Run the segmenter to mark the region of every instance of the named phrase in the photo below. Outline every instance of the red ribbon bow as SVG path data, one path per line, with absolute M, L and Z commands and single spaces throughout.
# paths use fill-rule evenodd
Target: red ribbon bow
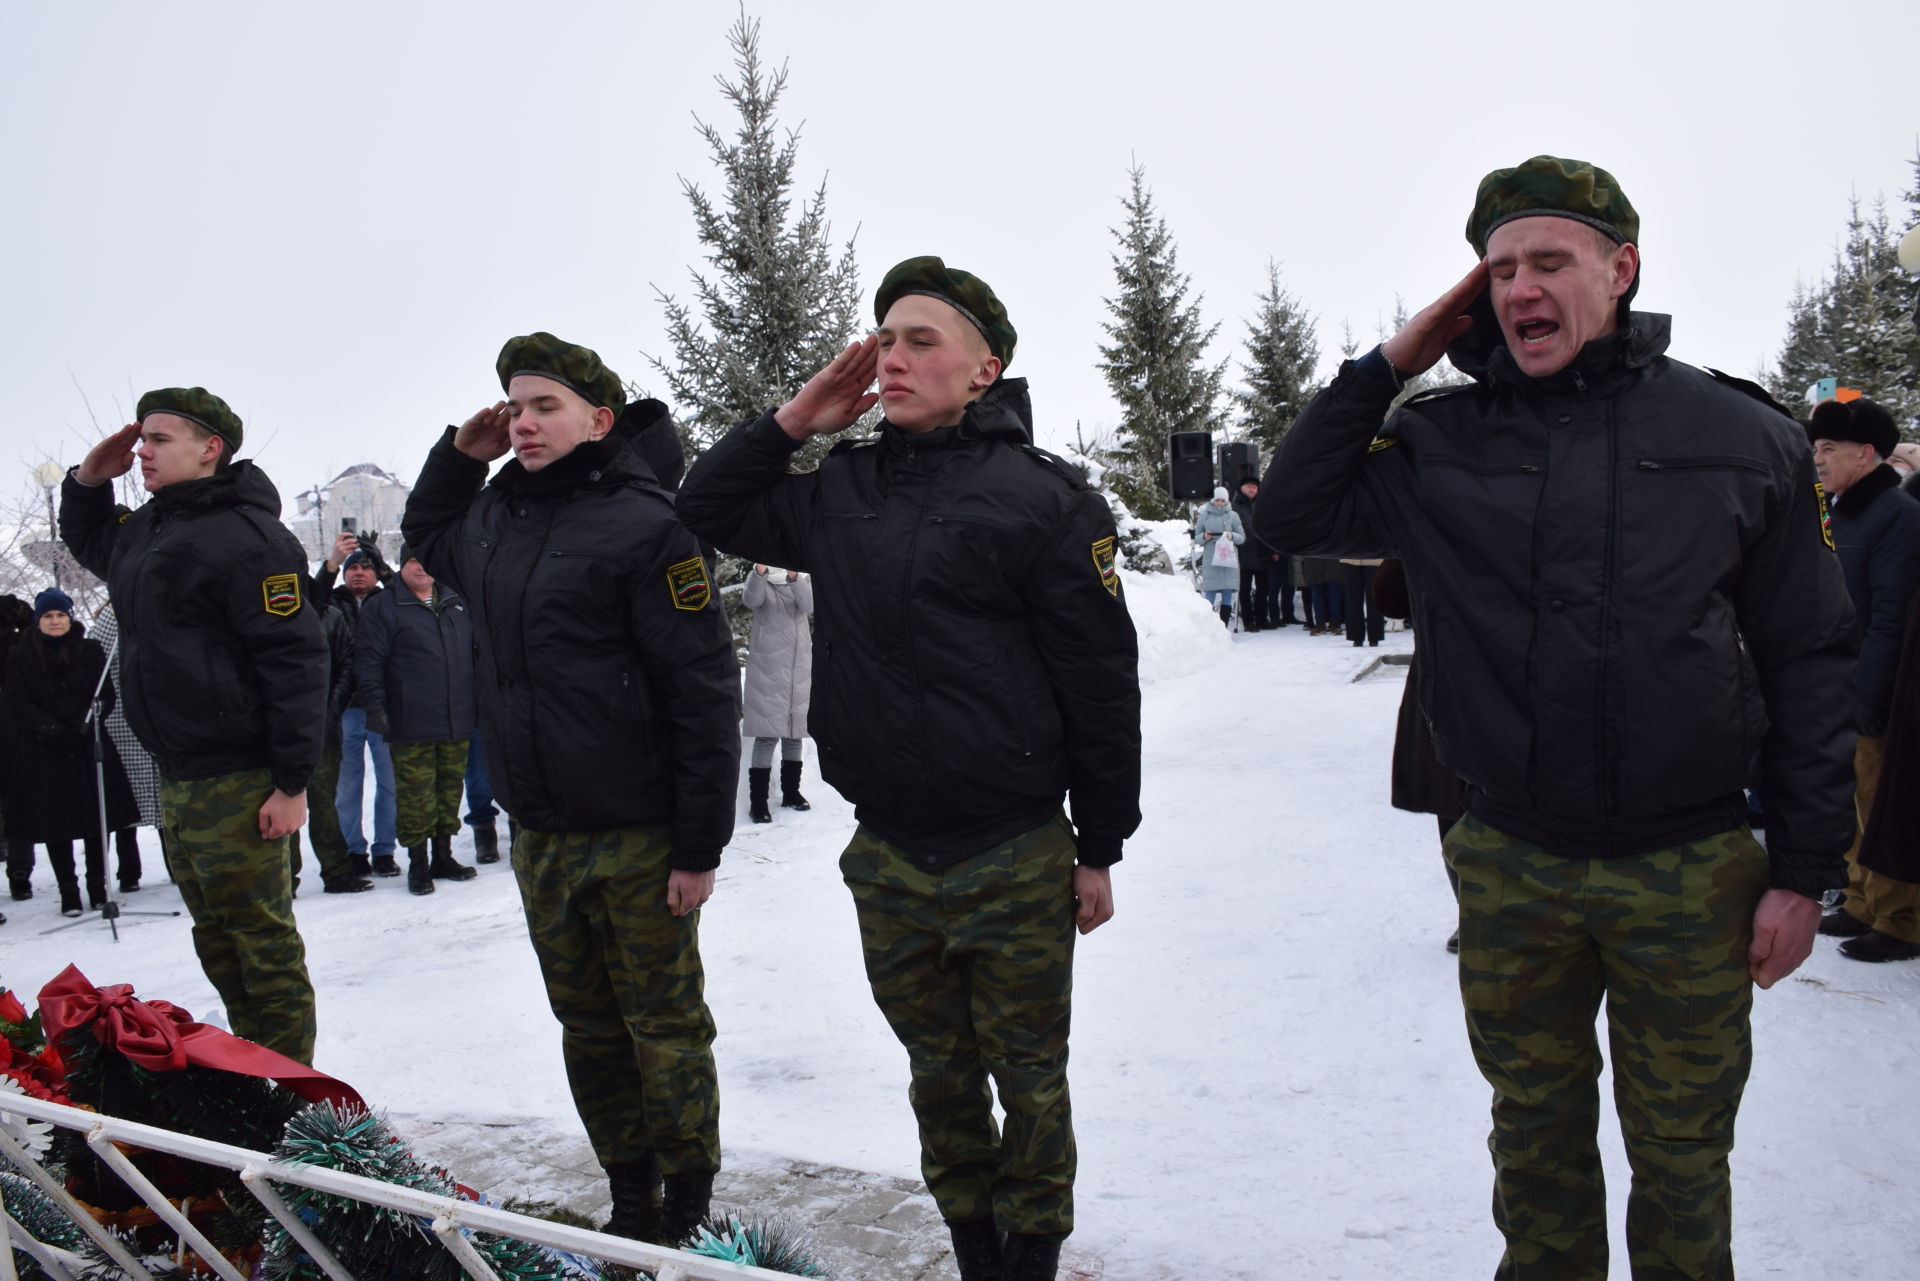
M 143 1001 L 134 997 L 131 984 L 96 988 L 71 964 L 41 990 L 39 997 L 42 1024 L 49 1046 L 57 1045 L 64 1032 L 92 1023 L 92 1032 L 102 1045 L 153 1071 L 176 1071 L 193 1064 L 273 1080 L 309 1102 L 331 1101 L 342 1106 L 366 1107 L 354 1088 L 291 1058 L 212 1026 L 195 1022 L 190 1013 L 166 1001 Z

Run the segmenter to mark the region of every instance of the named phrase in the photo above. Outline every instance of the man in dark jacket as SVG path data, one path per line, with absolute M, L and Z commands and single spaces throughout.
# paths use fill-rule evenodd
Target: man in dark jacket
M 136 420 L 97 445 L 63 482 L 61 536 L 80 563 L 108 583 L 121 632 L 122 701 L 129 725 L 155 758 L 173 876 L 193 919 L 195 948 L 237 1034 L 310 1063 L 315 1039 L 314 997 L 294 916 L 287 837 L 304 824 L 309 780 L 322 754 L 329 657 L 318 617 L 305 601 L 306 562 L 300 545 L 278 519 L 281 497 L 251 461 L 228 461 L 244 439 L 241 421 L 222 399 L 198 387 L 155 390 L 140 398 Z M 134 511 L 114 505 L 110 481 L 134 467 L 136 447 L 143 481 L 153 500 Z
M 687 525 L 726 551 L 814 574 L 816 632 L 809 730 L 819 745 L 824 779 L 852 802 L 860 825 L 839 866 L 854 895 L 874 998 L 909 1052 L 924 1174 L 952 1234 L 963 1278 L 1052 1278 L 1071 1219 L 1075 1159 L 1065 1076 L 1073 927 L 1087 933 L 1112 916 L 1110 869 L 1138 822 L 1140 752 L 1136 638 L 1114 566 L 1115 530 L 1107 505 L 1070 467 L 1032 446 L 1025 382 L 999 379 L 1016 339 L 1003 307 L 983 281 L 926 256 L 895 266 L 875 297 L 879 332 L 845 351 L 783 407 L 738 427 L 692 466 L 680 496 Z M 816 471 L 789 475 L 789 460 L 808 438 L 845 429 L 878 401 L 887 415 L 876 438 L 838 443 Z M 988 1077 L 998 1084 L 1006 1132 L 995 1132 Z M 1071 792 L 1073 825 L 1060 811 Z
M 434 892 L 434 879 L 471 880 L 477 872 L 452 857 L 452 837 L 460 828 L 459 806 L 465 780 L 469 740 L 475 731 L 474 636 L 466 605 L 456 593 L 440 588 L 411 551 L 403 547 L 397 587 L 372 597 L 362 611 L 356 634 L 356 682 L 370 731 L 380 734 L 388 744 L 394 765 L 397 839 L 409 854 L 408 889 L 417 896 Z
M 429 575 L 460 593 L 472 615 L 478 648 L 480 710 L 490 781 L 519 826 L 511 858 L 562 1043 L 575 1102 L 614 1192 L 609 1232 L 677 1242 L 705 1215 L 719 1158 L 712 1021 L 704 999 L 696 917 L 731 833 L 738 767 L 739 678 L 731 638 L 695 540 L 676 520 L 671 499 L 613 426 L 625 399 L 620 379 L 590 350 L 538 333 L 507 342 L 495 366 L 508 399 L 478 413 L 435 445 L 406 506 L 403 534 Z M 511 449 L 515 456 L 488 484 L 487 465 Z
M 329 655 L 328 696 L 324 720 L 323 753 L 310 780 L 310 791 L 320 801 L 308 807 L 308 836 L 322 873 L 324 893 L 356 893 L 372 890 L 373 884 L 350 853 L 333 798 L 336 794 L 341 762 L 341 718 L 354 687 L 354 625 L 347 610 L 319 603 L 328 587 L 322 582 L 309 600 L 309 607 L 318 610 Z M 292 869 L 297 887 L 301 866 L 300 837 L 296 831 L 290 837 Z
M 1775 984 L 1809 954 L 1823 893 L 1844 883 L 1843 853 L 1851 838 L 1852 612 L 1821 522 L 1811 458 L 1796 424 L 1760 393 L 1666 358 L 1668 318 L 1626 310 L 1638 280 L 1638 217 L 1608 173 L 1585 163 L 1542 156 L 1483 180 L 1467 232 L 1481 263 L 1384 345 L 1347 364 L 1288 434 L 1257 507 L 1262 536 L 1287 551 L 1404 558 L 1423 655 L 1419 698 L 1441 762 L 1466 783 L 1466 815 L 1448 837 L 1447 857 L 1460 878 L 1460 978 L 1472 1048 L 1494 1092 L 1495 1219 L 1508 1244 L 1499 1275 L 1518 1281 L 1605 1277 L 1607 1228 L 1598 1149 L 1596 1009 L 1606 1000 L 1617 1102 L 1634 1177 L 1625 1220 L 1635 1276 L 1714 1278 L 1731 1276 L 1727 1155 L 1751 1056 L 1751 987 Z M 1474 383 L 1414 397 L 1388 419 L 1395 394 L 1445 353 Z M 1743 791 L 1758 757 L 1769 808 L 1766 851 L 1745 831 Z
M 1870 400 L 1858 399 L 1845 403 L 1830 399 L 1814 408 L 1808 428 L 1817 472 L 1831 503 L 1830 532 L 1856 612 L 1859 655 L 1855 684 L 1855 720 L 1859 735 L 1854 760 L 1856 780 L 1855 806 L 1861 828 L 1865 828 L 1881 779 L 1891 709 L 1910 603 L 1920 582 L 1920 505 L 1901 491 L 1898 471 L 1886 463 L 1898 440 L 1896 425 L 1885 409 Z M 1845 939 L 1840 953 L 1858 961 L 1880 962 L 1920 958 L 1920 887 L 1860 866 L 1858 838 L 1848 853 L 1849 879 L 1844 905 L 1821 920 L 1820 933 Z
M 396 789 L 391 751 L 384 737 L 369 725 L 356 680 L 351 682 L 340 716 L 342 762 L 333 794 L 338 819 L 357 875 L 399 876 L 395 858 L 397 814 Z M 340 585 L 331 589 L 327 607 L 344 615 L 355 631 L 365 605 L 388 589 L 382 584 L 392 577 L 375 546 L 357 544 L 343 559 Z M 364 826 L 364 787 L 370 761 L 374 784 L 373 830 L 370 845 Z M 323 566 L 315 577 L 331 583 L 331 573 Z
M 1240 550 L 1240 599 L 1243 630 L 1249 633 L 1281 626 L 1276 609 L 1277 589 L 1274 580 L 1278 556 L 1253 533 L 1252 517 L 1260 482 L 1250 474 L 1238 484 L 1232 502 L 1233 510 L 1239 514 L 1248 542 Z

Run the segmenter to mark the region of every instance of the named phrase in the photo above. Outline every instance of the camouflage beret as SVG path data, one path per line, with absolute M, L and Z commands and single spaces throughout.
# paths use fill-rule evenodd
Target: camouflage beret
M 992 354 L 1001 359 L 1003 370 L 1012 360 L 1018 335 L 1008 318 L 1005 308 L 985 281 L 965 271 L 948 268 L 938 256 L 922 256 L 905 260 L 888 271 L 875 296 L 875 323 L 883 323 L 889 308 L 902 297 L 917 294 L 933 297 L 951 305 L 982 333 Z
M 224 440 L 227 446 L 227 457 L 231 458 L 243 445 L 244 425 L 223 399 L 201 387 L 158 389 L 145 393 L 137 403 L 136 421 L 143 422 L 152 413 L 165 413 L 189 419 Z
M 1638 243 L 1639 217 L 1610 173 L 1586 162 L 1542 155 L 1531 158 L 1517 167 L 1497 170 L 1482 178 L 1465 233 L 1475 252 L 1485 257 L 1488 239 L 1495 228 L 1517 218 L 1541 215 L 1567 217 L 1596 228 L 1618 243 Z
M 510 339 L 503 347 L 495 364 L 502 388 L 506 391 L 514 375 L 525 374 L 548 378 L 570 388 L 592 405 L 606 407 L 618 415 L 626 403 L 623 383 L 619 376 L 604 365 L 597 353 L 588 348 L 567 342 L 544 331 Z

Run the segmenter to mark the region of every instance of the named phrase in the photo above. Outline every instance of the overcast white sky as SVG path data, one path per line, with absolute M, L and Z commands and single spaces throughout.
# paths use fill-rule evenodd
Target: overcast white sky
M 791 65 L 782 121 L 802 128 L 800 186 L 826 181 L 837 236 L 853 234 L 869 291 L 898 259 L 932 252 L 991 281 L 1022 334 L 1012 373 L 1031 378 L 1043 444 L 1117 418 L 1095 364 L 1128 160 L 1141 161 L 1208 318 L 1223 321 L 1217 355 L 1237 349 L 1269 256 L 1318 317 L 1330 357 L 1345 319 L 1366 342 L 1399 293 L 1417 309 L 1472 263 L 1461 232 L 1480 175 L 1546 151 L 1610 168 L 1642 215 L 1643 308 L 1674 313 L 1676 356 L 1748 375 L 1777 347 L 1791 290 L 1829 262 L 1851 191 L 1899 202 L 1920 137 L 1920 6 L 1909 0 L 1627 2 L 1604 5 L 1185 3 L 876 5 L 816 2 L 761 5 L 763 54 Z M 248 424 L 248 447 L 288 496 L 354 462 L 375 461 L 410 479 L 439 428 L 498 397 L 491 364 L 505 337 L 542 328 L 594 347 L 623 376 L 660 389 L 640 353 L 666 354 L 655 285 L 683 294 L 698 254 L 679 178 L 718 187 L 692 116 L 733 127 L 712 78 L 728 71 L 733 4 L 614 2 L 102 3 L 10 6 L 0 101 L 0 376 L 14 398 L 0 449 L 0 492 L 12 493 L 36 460 L 74 461 L 95 432 L 122 423 L 146 388 L 200 383 L 226 397 Z

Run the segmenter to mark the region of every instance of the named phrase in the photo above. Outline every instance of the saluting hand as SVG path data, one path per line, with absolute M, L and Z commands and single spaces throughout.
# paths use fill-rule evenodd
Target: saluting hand
M 505 400 L 478 411 L 456 430 L 454 445 L 457 450 L 468 457 L 484 463 L 490 463 L 506 455 L 510 449 L 509 429 L 511 418 Z
M 827 366 L 813 376 L 791 400 L 774 412 L 776 421 L 791 439 L 805 440 L 814 435 L 832 434 L 846 429 L 879 400 L 878 394 L 866 391 L 875 381 L 879 360 L 877 335 L 871 335 L 847 348 Z
M 1466 313 L 1468 307 L 1488 286 L 1488 271 L 1483 259 L 1442 297 L 1415 315 L 1405 327 L 1382 345 L 1381 351 L 1397 371 L 1409 377 L 1423 373 L 1434 366 L 1445 353 L 1448 346 L 1471 327 L 1473 321 Z
M 110 435 L 93 447 L 75 470 L 76 480 L 91 487 L 125 475 L 133 466 L 141 428 L 137 422 L 125 426 Z

